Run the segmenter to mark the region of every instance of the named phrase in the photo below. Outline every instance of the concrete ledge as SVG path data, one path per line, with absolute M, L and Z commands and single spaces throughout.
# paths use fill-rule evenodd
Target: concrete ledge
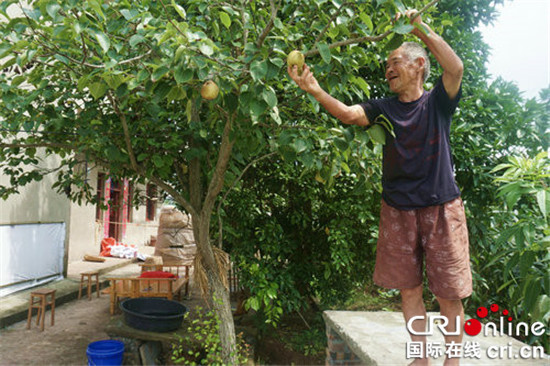
M 327 335 L 331 330 L 338 335 L 355 355 L 360 359 L 364 365 L 406 365 L 412 362 L 414 358 L 406 359 L 407 345 L 410 340 L 402 312 L 367 312 L 345 311 L 325 311 L 323 315 L 327 328 Z M 508 365 L 512 366 L 529 365 L 550 365 L 550 355 L 539 355 L 535 358 L 522 358 L 518 353 L 521 348 L 528 350 L 533 348 L 508 336 L 484 336 L 482 332 L 475 337 L 464 335 L 463 345 L 476 343 L 479 347 L 479 357 L 463 357 L 460 361 L 461 365 Z M 434 329 L 434 335 L 428 337 L 428 343 L 445 345 L 444 337 L 439 330 Z M 432 358 L 432 365 L 442 365 L 445 357 L 444 351 L 443 356 L 436 359 Z M 350 364 L 343 360 L 342 362 L 327 359 L 327 364 Z M 503 353 L 501 357 L 493 357 L 494 351 Z

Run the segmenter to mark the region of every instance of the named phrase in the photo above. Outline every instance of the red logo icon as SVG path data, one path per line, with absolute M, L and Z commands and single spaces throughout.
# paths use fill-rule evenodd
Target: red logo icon
M 466 321 L 464 325 L 464 329 L 465 333 L 471 336 L 474 336 L 480 333 L 482 328 L 481 323 L 476 319 L 470 319 Z

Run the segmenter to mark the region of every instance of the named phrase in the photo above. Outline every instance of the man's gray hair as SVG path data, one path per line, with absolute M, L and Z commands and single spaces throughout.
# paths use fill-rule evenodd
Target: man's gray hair
M 411 62 L 419 58 L 423 58 L 425 60 L 423 78 L 424 83 L 428 79 L 430 72 L 430 62 L 429 57 L 426 50 L 419 44 L 415 42 L 404 42 L 400 47 Z

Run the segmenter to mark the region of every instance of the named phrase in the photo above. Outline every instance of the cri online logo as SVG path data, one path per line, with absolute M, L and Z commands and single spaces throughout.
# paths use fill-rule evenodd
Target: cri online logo
M 530 326 L 524 322 L 518 322 L 514 328 L 512 323 L 513 317 L 509 315 L 509 311 L 505 309 L 502 310 L 497 331 L 497 325 L 493 322 L 488 322 L 485 324 L 484 335 L 487 336 L 492 331 L 492 335 L 506 335 L 511 336 L 523 334 L 527 336 L 530 332 L 534 335 L 539 336 L 545 333 L 545 325 L 541 322 L 535 322 Z M 476 319 L 469 319 L 464 324 L 464 329 L 465 333 L 471 336 L 476 336 L 481 332 L 482 328 L 481 322 Z M 479 307 L 476 312 L 478 317 L 481 319 L 488 317 L 490 311 L 485 307 Z M 492 304 L 489 308 L 492 313 L 498 313 L 500 308 L 498 304 Z M 506 317 L 507 322 L 504 321 Z
M 503 309 L 498 324 L 490 321 L 485 323 L 483 328 L 480 321 L 476 319 L 469 319 L 464 324 L 464 332 L 471 336 L 476 336 L 483 330 L 484 337 L 492 334 L 494 336 L 504 335 L 511 336 L 531 335 L 540 336 L 545 333 L 545 325 L 541 322 L 536 322 L 531 325 L 524 322 L 519 322 L 514 326 L 512 322 L 513 318 L 509 314 L 509 310 Z M 446 316 L 440 315 L 430 315 L 427 320 L 427 330 L 421 331 L 415 330 L 412 324 L 417 320 L 425 320 L 424 316 L 415 316 L 410 318 L 407 323 L 407 330 L 414 335 L 433 335 L 433 325 L 437 326 L 443 335 L 460 335 L 460 316 L 455 317 L 455 331 L 448 331 L 446 328 L 450 321 Z M 485 307 L 479 307 L 476 312 L 478 317 L 482 319 L 487 318 L 489 314 L 489 310 Z M 498 313 L 500 308 L 498 304 L 492 304 L 489 308 L 492 313 Z

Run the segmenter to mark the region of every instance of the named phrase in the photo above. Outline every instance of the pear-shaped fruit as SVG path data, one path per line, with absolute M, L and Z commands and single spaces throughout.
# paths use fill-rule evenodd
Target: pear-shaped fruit
M 203 85 L 200 92 L 202 97 L 203 98 L 207 100 L 212 100 L 214 99 L 218 96 L 219 92 L 219 88 L 215 82 L 211 80 L 207 80 Z
M 297 50 L 293 50 L 288 54 L 287 59 L 287 64 L 292 67 L 292 66 L 297 65 L 298 73 L 298 75 L 301 75 L 305 61 L 305 57 L 301 52 Z

